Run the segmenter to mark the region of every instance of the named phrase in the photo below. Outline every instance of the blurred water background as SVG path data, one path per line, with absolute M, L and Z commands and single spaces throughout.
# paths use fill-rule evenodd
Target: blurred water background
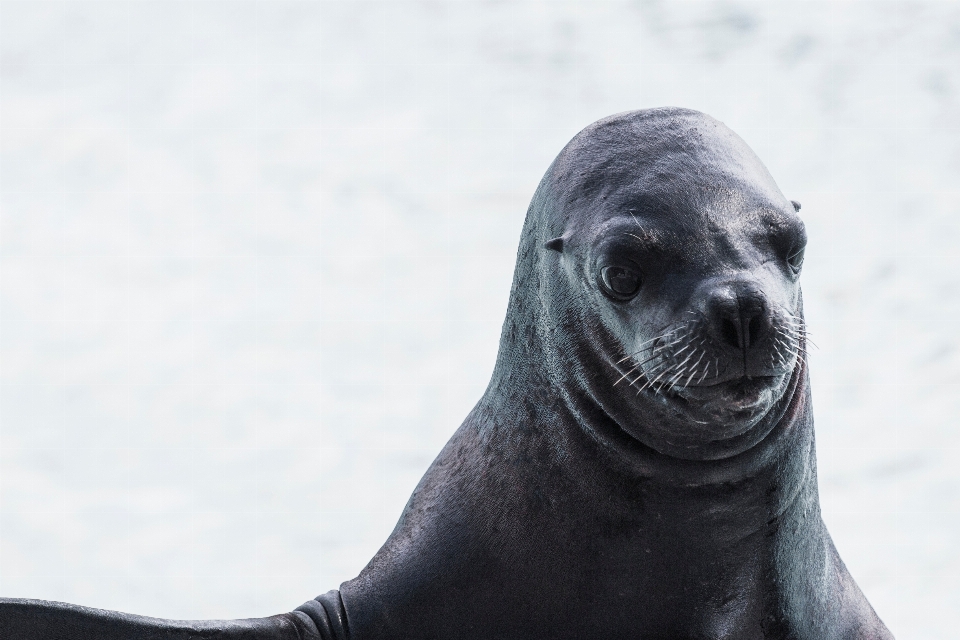
M 708 112 L 739 132 L 764 160 L 788 198 L 801 200 L 810 238 L 803 281 L 808 322 L 817 346 L 811 355 L 823 514 L 852 573 L 898 638 L 947 638 L 960 629 L 960 317 L 960 5 L 953 3 L 514 1 L 9 2 L 0 1 L 0 595 L 60 600 L 163 617 L 250 617 L 285 611 L 355 575 L 387 537 L 420 475 L 479 397 L 493 367 L 524 211 L 543 172 L 570 136 L 602 115 L 642 107 L 680 105 Z

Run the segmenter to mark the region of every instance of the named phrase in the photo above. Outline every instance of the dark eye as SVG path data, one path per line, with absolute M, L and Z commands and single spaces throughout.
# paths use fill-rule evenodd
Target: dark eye
M 606 266 L 601 269 L 601 283 L 606 292 L 614 297 L 622 299 L 629 298 L 636 294 L 640 287 L 641 283 L 640 274 L 629 268 L 617 266 Z
M 795 274 L 799 273 L 802 267 L 804 256 L 805 248 L 801 247 L 800 249 L 794 251 L 786 260 Z

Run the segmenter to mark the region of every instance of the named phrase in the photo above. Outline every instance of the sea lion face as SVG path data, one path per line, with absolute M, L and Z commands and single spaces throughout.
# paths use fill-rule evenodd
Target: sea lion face
M 746 202 L 733 196 L 722 196 L 705 203 L 687 203 L 683 210 L 672 207 L 644 211 L 642 207 L 611 216 L 591 243 L 585 278 L 601 318 L 623 352 L 613 359 L 623 393 L 638 395 L 666 418 L 660 424 L 674 426 L 675 437 L 687 432 L 714 440 L 738 436 L 757 424 L 782 396 L 801 352 L 804 331 L 798 281 L 805 241 L 803 225 L 793 211 L 762 201 Z
M 681 155 L 682 163 L 661 159 L 654 169 L 642 162 L 631 172 L 621 167 L 594 196 L 573 201 L 563 253 L 569 256 L 568 271 L 588 302 L 587 323 L 599 328 L 597 341 L 608 370 L 599 377 L 611 388 L 600 393 L 628 411 L 616 411 L 621 427 L 636 439 L 662 453 L 688 459 L 716 459 L 740 453 L 762 439 L 773 425 L 765 418 L 778 406 L 804 353 L 805 336 L 799 278 L 806 238 L 803 222 L 750 150 L 730 132 Z

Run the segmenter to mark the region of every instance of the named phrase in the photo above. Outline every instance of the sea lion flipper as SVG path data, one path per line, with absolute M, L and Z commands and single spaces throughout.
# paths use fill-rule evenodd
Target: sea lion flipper
M 310 639 L 309 632 L 305 635 L 293 619 L 293 613 L 263 618 L 232 620 L 210 620 L 188 621 L 160 619 L 57 602 L 38 600 L 0 598 L 0 638 L 12 640 L 195 640 L 215 638 L 219 640 L 327 640 L 322 635 Z M 340 637 L 331 635 L 331 639 Z

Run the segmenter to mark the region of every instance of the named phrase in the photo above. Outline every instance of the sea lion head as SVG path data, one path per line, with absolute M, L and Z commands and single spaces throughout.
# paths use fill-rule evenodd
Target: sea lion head
M 628 436 L 664 455 L 691 460 L 721 459 L 741 453 L 762 440 L 774 427 L 802 377 L 805 335 L 799 279 L 806 237 L 798 206 L 785 198 L 762 163 L 742 139 L 717 120 L 693 110 L 666 108 L 623 113 L 598 121 L 578 134 L 561 152 L 541 182 L 527 217 L 528 248 L 522 247 L 512 303 L 516 308 L 520 297 L 536 296 L 535 308 L 526 303 L 550 380 L 573 404 L 587 402 L 614 421 Z

